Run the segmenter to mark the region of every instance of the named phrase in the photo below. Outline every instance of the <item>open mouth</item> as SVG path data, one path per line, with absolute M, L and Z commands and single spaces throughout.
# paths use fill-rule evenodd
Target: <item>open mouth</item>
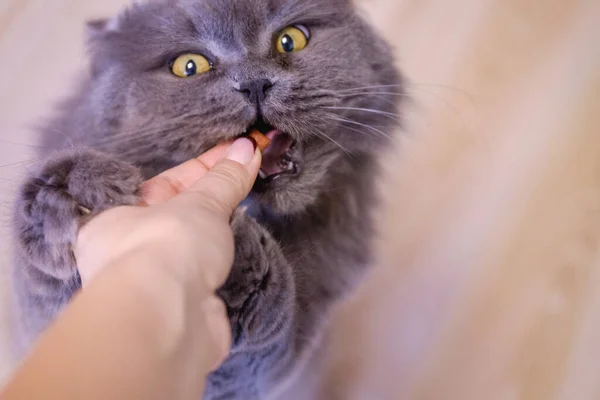
M 246 133 L 250 132 L 255 129 L 258 130 L 272 141 L 263 153 L 261 168 L 259 172 L 259 177 L 262 181 L 269 182 L 284 176 L 297 176 L 300 172 L 300 161 L 296 149 L 296 141 L 288 134 L 277 129 L 269 124 L 260 117 L 257 122 L 248 127 Z

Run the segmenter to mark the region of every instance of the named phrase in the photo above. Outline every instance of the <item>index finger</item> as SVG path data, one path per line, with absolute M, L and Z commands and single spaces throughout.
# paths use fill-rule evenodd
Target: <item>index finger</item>
M 205 175 L 224 155 L 231 143 L 225 143 L 217 146 L 204 153 L 198 157 L 190 160 L 178 166 L 168 170 L 143 183 L 141 187 L 141 193 L 143 201 L 148 205 L 154 205 L 163 203 L 183 192 Z

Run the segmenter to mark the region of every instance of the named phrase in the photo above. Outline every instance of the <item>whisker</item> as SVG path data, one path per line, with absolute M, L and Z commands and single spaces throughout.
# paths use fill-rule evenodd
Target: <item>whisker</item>
M 118 134 L 103 138 L 101 138 L 89 143 L 93 146 L 102 146 L 113 145 L 125 141 L 132 140 L 132 138 L 140 139 L 144 139 L 150 136 L 158 134 L 170 133 L 179 129 L 183 129 L 189 124 L 186 120 L 193 119 L 202 120 L 205 116 L 210 114 L 213 110 L 208 110 L 207 112 L 200 114 L 196 112 L 185 112 L 173 117 L 165 123 L 157 126 L 151 126 L 144 128 L 137 127 L 124 130 L 120 130 Z
M 22 143 L 14 142 L 6 140 L 0 140 L 0 143 L 4 143 L 17 146 L 32 148 L 40 149 L 44 149 L 49 148 L 44 146 L 39 146 Z
M 459 93 L 466 97 L 474 106 L 476 103 L 472 95 L 466 91 L 452 86 L 440 84 L 417 83 L 413 82 L 407 82 L 407 85 L 410 86 L 420 89 L 424 86 L 427 87 L 434 87 L 438 88 L 445 89 Z
M 412 84 L 413 87 L 436 98 L 446 104 L 448 108 L 452 110 L 454 114 L 458 116 L 464 126 L 468 126 L 466 122 L 456 107 L 452 105 L 449 101 L 439 94 L 432 91 L 427 90 L 414 84 Z M 363 93 L 351 94 L 345 94 L 341 96 L 344 96 L 363 95 L 365 96 L 373 94 L 385 95 L 403 97 L 413 97 L 409 95 L 404 93 L 390 92 L 361 92 Z M 458 92 L 464 94 L 471 103 L 475 106 L 475 103 L 471 96 L 467 93 L 458 89 L 453 89 Z M 437 85 L 419 85 L 422 86 L 430 86 L 434 87 Z M 444 87 L 444 85 L 439 85 L 437 86 Z M 448 87 L 449 89 L 453 88 Z
M 368 96 L 372 97 L 376 97 L 385 102 L 393 106 L 397 106 L 397 101 L 383 97 L 383 95 L 395 96 L 402 97 L 411 97 L 409 95 L 393 92 L 358 92 L 354 93 L 342 94 L 338 96 L 341 98 L 357 97 L 359 96 L 368 97 Z
M 375 85 L 358 87 L 354 87 L 340 90 L 338 93 L 343 93 L 351 91 L 360 90 L 378 89 L 389 88 L 401 88 L 405 86 L 404 84 L 390 84 L 386 85 Z
M 321 131 L 315 128 L 310 128 L 309 133 L 317 134 L 316 135 L 331 142 L 340 148 L 346 154 L 350 157 L 353 157 L 353 153 L 336 141 L 328 135 Z
M 373 109 L 354 107 L 331 107 L 327 106 L 322 108 L 325 108 L 323 109 L 339 110 L 358 111 L 371 113 L 379 115 L 385 116 L 399 123 L 403 122 L 398 118 L 398 114 L 382 111 Z
M 154 133 L 159 133 L 163 130 L 173 127 L 180 127 L 181 124 L 184 124 L 186 119 L 193 118 L 201 119 L 204 115 L 210 114 L 210 110 L 200 115 L 195 111 L 187 110 L 179 114 L 172 116 L 169 120 L 162 124 L 156 125 L 152 125 L 145 127 L 140 127 L 138 126 L 126 129 L 119 129 L 117 134 L 102 138 L 99 138 L 91 144 L 101 144 L 105 141 L 109 141 L 123 138 L 127 138 L 133 135 L 137 137 L 144 135 L 150 135 Z
M 443 102 L 460 120 L 464 128 L 468 127 L 468 125 L 459 111 L 453 104 L 442 96 L 434 92 L 425 90 L 421 88 L 420 89 L 421 91 L 435 97 L 437 99 Z M 471 104 L 475 105 L 475 102 Z
M 123 145 L 135 141 L 137 146 L 148 146 L 154 144 L 144 139 L 146 139 L 158 135 L 162 135 L 171 134 L 180 130 L 186 127 L 184 122 L 179 121 L 174 123 L 172 122 L 157 126 L 138 130 L 133 133 L 121 133 L 103 138 L 94 141 L 88 142 L 88 145 L 101 148 L 105 148 L 112 145 L 113 146 L 119 144 Z M 193 129 L 196 127 L 191 125 L 187 127 Z
M 410 98 L 411 96 L 405 93 L 391 92 L 359 92 L 355 93 L 345 93 L 340 96 L 344 97 L 348 97 L 360 95 L 366 95 L 364 96 L 371 95 L 387 95 L 401 97 L 408 97 Z
M 362 134 L 368 134 L 375 135 L 375 133 L 379 133 L 388 138 L 391 140 L 394 140 L 390 136 L 380 131 L 378 132 L 372 132 L 360 130 L 360 129 L 349 126 L 344 126 L 344 129 L 346 129 Z M 348 123 L 354 123 L 351 121 L 341 121 L 339 122 Z M 364 127 L 371 129 L 370 127 L 366 126 Z M 363 126 L 362 123 L 361 126 Z
M 76 149 L 76 147 L 72 138 L 72 137 L 65 132 L 57 129 L 55 128 L 54 128 L 49 131 L 63 135 L 66 139 L 67 143 L 71 148 Z
M 0 168 L 6 168 L 18 166 L 25 166 L 27 165 L 36 163 L 42 160 L 42 157 L 39 157 L 34 159 L 21 161 L 19 162 L 12 163 L 1 165 L 0 164 Z
M 372 126 L 358 122 L 354 120 L 338 116 L 339 115 L 332 114 L 328 114 L 327 117 L 332 120 L 335 120 L 339 122 L 348 123 L 363 127 L 368 129 L 383 136 L 388 139 L 393 141 L 394 139 L 390 136 L 384 132 Z
M 349 126 L 344 126 L 345 131 L 346 129 L 360 134 L 362 135 L 367 134 L 374 135 L 374 134 L 368 131 L 364 131 L 357 128 L 356 128 Z
M 122 140 L 126 140 L 134 137 L 137 138 L 142 138 L 165 131 L 180 128 L 183 122 L 179 121 L 169 121 L 165 123 L 160 125 L 141 128 L 133 128 L 125 130 L 120 130 L 117 134 L 101 138 L 89 143 L 96 145 L 102 144 L 106 142 L 110 142 Z
M 352 91 L 357 90 L 363 90 L 383 88 L 390 88 L 413 87 L 417 88 L 422 87 L 436 87 L 445 89 L 457 92 L 462 94 L 469 99 L 474 102 L 472 95 L 464 90 L 451 86 L 442 84 L 420 83 L 406 81 L 400 84 L 375 85 L 359 87 L 355 87 L 343 89 L 339 91 L 340 93 Z
M 147 130 L 146 132 L 134 133 L 120 134 L 103 138 L 98 140 L 88 142 L 88 145 L 102 148 L 103 147 L 135 141 L 143 141 L 148 138 L 154 136 L 158 134 L 166 134 L 177 130 L 182 128 L 182 125 L 176 125 L 178 126 L 169 127 L 167 128 L 163 126 L 153 128 L 153 130 Z

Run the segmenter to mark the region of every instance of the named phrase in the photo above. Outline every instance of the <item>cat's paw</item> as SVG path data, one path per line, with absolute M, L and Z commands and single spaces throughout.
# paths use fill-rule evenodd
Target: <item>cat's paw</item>
M 295 292 L 291 269 L 280 248 L 279 244 L 266 229 L 255 220 L 245 214 L 244 209 L 240 208 L 235 212 L 231 223 L 235 236 L 235 258 L 231 273 L 225 285 L 218 292 L 226 304 L 231 323 L 234 340 L 233 351 L 246 351 L 266 347 L 285 334 L 294 317 L 294 300 Z
M 71 279 L 76 272 L 76 267 L 72 249 L 80 224 L 91 215 L 116 206 L 135 204 L 138 200 L 138 189 L 143 180 L 138 169 L 132 165 L 114 159 L 108 155 L 91 150 L 74 150 L 60 153 L 46 161 L 38 172 L 27 179 L 20 191 L 17 206 L 16 223 L 18 244 L 24 256 L 45 273 L 60 280 Z

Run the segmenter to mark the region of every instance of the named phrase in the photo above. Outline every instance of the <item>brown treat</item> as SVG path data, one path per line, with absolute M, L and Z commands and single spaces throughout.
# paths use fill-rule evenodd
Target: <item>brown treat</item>
M 250 131 L 249 137 L 253 139 L 256 143 L 258 148 L 260 149 L 261 153 L 264 152 L 271 142 L 272 141 L 258 130 L 256 129 L 251 132 Z

